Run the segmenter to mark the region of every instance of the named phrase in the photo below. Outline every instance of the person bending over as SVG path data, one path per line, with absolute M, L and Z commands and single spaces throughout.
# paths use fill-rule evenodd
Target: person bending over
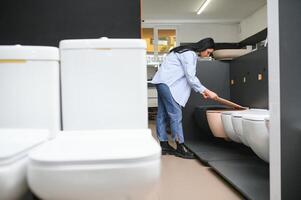
M 182 107 L 184 107 L 188 100 L 192 89 L 196 92 L 200 93 L 205 99 L 217 99 L 218 95 L 201 84 L 199 80 L 196 76 L 196 65 L 198 56 L 203 57 L 209 57 L 214 50 L 215 44 L 213 38 L 205 38 L 196 43 L 184 46 L 179 46 L 172 49 L 170 51 L 159 68 L 151 82 L 156 86 L 158 97 L 158 108 L 156 122 L 156 126 L 157 136 L 160 142 L 160 145 L 162 149 L 162 155 L 169 154 L 188 159 L 194 158 L 194 154 L 186 149 L 184 143 L 184 137 L 182 123 Z M 168 123 L 172 134 L 172 138 L 177 144 L 176 149 L 169 145 L 166 128 Z

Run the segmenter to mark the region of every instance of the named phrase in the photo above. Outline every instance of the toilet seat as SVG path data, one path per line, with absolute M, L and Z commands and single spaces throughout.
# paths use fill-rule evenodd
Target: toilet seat
M 252 121 L 265 121 L 265 119 L 269 119 L 269 117 L 268 110 L 267 112 L 257 113 L 253 113 L 245 114 L 241 117 L 244 119 Z
M 251 148 L 255 153 L 257 155 L 262 159 L 267 162 L 269 162 L 269 132 L 268 127 L 267 120 L 269 117 L 268 111 L 265 113 L 248 114 L 243 116 L 242 123 L 244 131 L 244 134 L 246 139 L 250 145 Z
M 28 176 L 29 185 L 32 191 L 42 199 L 54 199 L 58 200 L 62 199 L 66 200 L 71 199 L 118 199 L 122 197 L 142 195 L 155 185 L 160 175 L 160 162 L 161 150 L 158 144 L 152 136 L 150 130 L 146 129 L 142 130 L 112 130 L 90 131 L 75 131 L 63 132 L 55 139 L 43 145 L 34 151 L 29 155 Z
M 46 130 L 42 130 L 2 129 L 0 132 L 0 186 L 0 199 L 10 199 L 8 200 L 20 199 L 26 192 L 28 187 L 26 181 L 26 176 L 27 156 L 28 152 L 38 145 L 46 141 L 50 133 Z

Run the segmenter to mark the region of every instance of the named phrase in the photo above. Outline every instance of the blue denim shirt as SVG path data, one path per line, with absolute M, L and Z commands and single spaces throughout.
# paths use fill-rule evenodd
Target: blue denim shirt
M 152 81 L 153 84 L 157 84 L 162 83 L 166 84 L 169 88 L 174 99 L 177 103 L 184 107 L 187 102 L 191 92 L 191 88 L 196 92 L 202 92 L 206 89 L 200 82 L 196 75 L 197 54 L 193 51 L 187 51 L 181 54 L 172 52 L 168 54 L 160 67 L 154 77 Z

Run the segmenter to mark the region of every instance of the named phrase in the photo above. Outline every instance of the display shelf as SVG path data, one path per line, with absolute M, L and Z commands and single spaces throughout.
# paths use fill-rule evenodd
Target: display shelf
M 261 160 L 252 152 L 250 148 L 237 143 L 231 142 L 215 139 L 208 139 L 210 140 L 190 141 L 185 141 L 187 147 L 196 154 L 197 158 L 204 164 L 209 166 L 228 182 L 247 199 L 262 200 L 269 199 L 269 164 Z

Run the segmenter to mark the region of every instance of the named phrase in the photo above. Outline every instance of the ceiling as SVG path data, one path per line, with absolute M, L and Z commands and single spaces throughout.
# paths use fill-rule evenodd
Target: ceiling
M 265 5 L 267 0 L 211 0 L 209 4 L 203 12 L 199 15 L 196 14 L 197 9 L 201 6 L 204 0 L 142 0 L 142 20 L 147 23 L 156 23 L 185 22 L 239 22 L 244 19 L 251 15 L 259 9 Z

